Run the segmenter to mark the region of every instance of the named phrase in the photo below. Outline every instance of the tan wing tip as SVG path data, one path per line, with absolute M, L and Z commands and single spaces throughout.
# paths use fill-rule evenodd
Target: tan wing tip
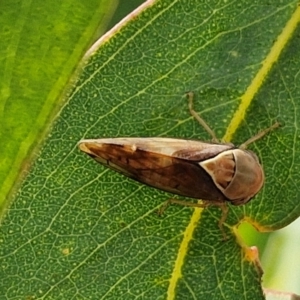
M 77 145 L 80 150 L 85 153 L 90 154 L 91 154 L 91 152 L 89 146 L 91 142 L 91 140 L 80 140 Z

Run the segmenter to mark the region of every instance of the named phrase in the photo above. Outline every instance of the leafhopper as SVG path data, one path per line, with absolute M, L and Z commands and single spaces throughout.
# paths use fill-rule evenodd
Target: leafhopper
M 79 148 L 98 162 L 126 176 L 155 188 L 186 197 L 201 199 L 204 204 L 200 204 L 177 200 L 170 201 L 189 206 L 197 206 L 204 207 L 208 205 L 218 205 L 224 210 L 219 223 L 220 229 L 227 216 L 227 209 L 226 202 L 235 205 L 243 205 L 252 199 L 260 190 L 264 183 L 264 172 L 256 154 L 246 149 L 249 144 L 259 139 L 279 125 L 279 122 L 262 131 L 238 147 L 228 143 L 220 143 L 211 129 L 199 115 L 193 110 L 193 93 L 189 92 L 188 96 L 190 112 L 208 132 L 212 137 L 212 142 L 158 137 L 148 138 L 122 138 L 88 139 L 79 141 Z

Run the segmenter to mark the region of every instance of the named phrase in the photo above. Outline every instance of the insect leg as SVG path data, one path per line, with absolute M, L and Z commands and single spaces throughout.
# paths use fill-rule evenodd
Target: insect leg
M 212 204 L 207 202 L 199 203 L 195 203 L 182 200 L 174 199 L 168 199 L 161 207 L 158 212 L 159 215 L 162 215 L 166 209 L 170 204 L 178 204 L 184 206 L 194 207 L 205 208 Z
M 268 133 L 273 130 L 279 127 L 280 125 L 280 123 L 279 122 L 275 122 L 273 125 L 268 128 L 265 129 L 258 133 L 254 136 L 247 140 L 247 141 L 240 145 L 239 149 L 245 150 L 248 146 L 250 144 L 260 139 Z
M 193 92 L 188 92 L 187 94 L 188 102 L 188 106 L 190 113 L 203 127 L 212 137 L 212 141 L 214 142 L 218 142 L 218 140 L 214 132 L 208 125 L 200 116 L 193 108 L 193 104 L 194 94 Z
M 222 215 L 220 219 L 219 218 L 218 226 L 221 232 L 222 232 L 223 238 L 224 241 L 228 239 L 228 238 L 224 230 L 224 228 L 223 224 L 224 224 L 227 218 L 229 209 L 227 203 L 225 202 L 212 202 L 207 201 L 202 204 L 193 203 L 189 203 L 189 205 L 187 206 L 202 207 L 215 206 L 219 207 L 222 211 Z M 175 202 L 176 203 L 180 204 L 181 203 Z M 182 204 L 185 205 L 187 204 Z M 182 202 L 184 202 L 183 200 Z
M 220 219 L 219 220 L 218 225 L 223 235 L 223 239 L 224 241 L 228 239 L 228 238 L 224 230 L 224 226 L 223 225 L 226 220 L 228 213 L 228 209 L 229 211 L 227 203 L 223 202 L 225 203 L 220 203 L 219 206 L 220 207 L 222 211 L 222 215 Z
M 222 233 L 224 241 L 228 239 L 228 238 L 224 230 L 224 229 L 223 225 L 226 220 L 228 214 L 228 210 L 229 210 L 226 202 L 218 203 L 213 203 L 210 201 L 205 201 L 202 203 L 195 203 L 182 200 L 174 199 L 169 199 L 162 205 L 158 212 L 159 215 L 162 215 L 166 208 L 171 204 L 178 204 L 184 206 L 193 207 L 206 208 L 209 206 L 215 206 L 219 207 L 222 211 L 222 215 L 218 223 L 219 228 Z

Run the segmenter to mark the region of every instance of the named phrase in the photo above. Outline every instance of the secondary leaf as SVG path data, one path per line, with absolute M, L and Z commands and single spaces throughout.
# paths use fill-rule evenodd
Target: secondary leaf
M 251 1 L 218 3 L 180 0 L 165 0 L 152 3 L 115 30 L 113 36 L 107 35 L 90 51 L 83 71 L 68 97 L 68 102 L 60 113 L 47 140 L 35 163 L 3 220 L 0 234 L 2 245 L 0 255 L 1 261 L 0 286 L 8 299 L 28 296 L 50 298 L 143 299 L 264 299 L 260 283 L 261 270 L 255 253 L 240 247 L 231 232 L 242 218 L 254 219 L 256 226 L 266 229 L 283 226 L 299 215 L 297 166 L 299 162 L 297 134 L 299 55 L 295 55 L 300 44 L 292 28 L 287 34 L 290 43 L 282 44 L 283 52 L 268 76 L 260 79 L 264 82 L 248 108 L 241 101 L 262 67 L 268 60 L 272 47 L 281 47 L 274 43 L 290 19 L 297 17 L 297 1 L 284 1 L 274 4 L 264 1 L 255 4 Z M 217 224 L 220 213 L 219 209 L 211 208 L 203 211 L 171 206 L 162 219 L 154 213 L 170 195 L 136 183 L 100 166 L 78 151 L 76 144 L 82 138 L 129 136 L 165 136 L 208 139 L 207 133 L 189 115 L 184 93 L 193 90 L 196 94 L 196 108 L 221 138 L 227 128 L 233 128 L 231 121 L 242 122 L 233 141 L 241 142 L 278 120 L 283 122 L 283 127 L 251 146 L 261 159 L 266 173 L 266 183 L 264 189 L 248 206 L 232 208 L 226 226 L 230 240 L 224 243 Z M 245 108 L 241 116 L 234 115 L 239 107 Z
M 0 34 L 1 42 L 0 52 L 2 59 L 0 65 L 1 102 L 0 107 L 1 118 L 0 135 L 2 145 L 0 152 L 1 156 L 0 175 L 0 207 L 8 197 L 9 192 L 21 173 L 20 167 L 28 164 L 29 149 L 41 139 L 41 132 L 44 132 L 45 124 L 51 117 L 65 87 L 66 83 L 70 81 L 70 76 L 76 68 L 84 52 L 90 44 L 96 30 L 103 31 L 113 8 L 113 1 L 102 0 L 90 1 L 86 3 L 79 3 L 72 0 L 67 0 L 62 3 L 51 1 L 2 1 L 0 22 L 3 29 Z

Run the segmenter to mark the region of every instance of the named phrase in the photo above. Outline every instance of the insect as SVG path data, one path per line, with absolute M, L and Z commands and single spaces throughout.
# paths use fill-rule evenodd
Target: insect
M 223 213 L 218 225 L 223 232 L 222 225 L 227 216 L 228 209 L 226 203 L 230 203 L 234 205 L 241 205 L 246 203 L 258 193 L 264 184 L 264 172 L 255 153 L 246 149 L 249 144 L 259 139 L 272 130 L 279 126 L 278 122 L 249 139 L 239 147 L 229 143 L 220 143 L 211 129 L 199 115 L 193 110 L 193 92 L 187 93 L 190 112 L 208 132 L 212 137 L 213 142 L 206 142 L 191 140 L 158 137 L 150 138 L 113 138 L 80 140 L 79 148 L 98 162 L 133 179 L 153 187 L 175 194 L 191 198 L 202 199 L 204 203 L 194 203 L 172 199 L 171 202 L 191 206 L 205 207 L 209 205 L 216 205 L 222 207 Z

